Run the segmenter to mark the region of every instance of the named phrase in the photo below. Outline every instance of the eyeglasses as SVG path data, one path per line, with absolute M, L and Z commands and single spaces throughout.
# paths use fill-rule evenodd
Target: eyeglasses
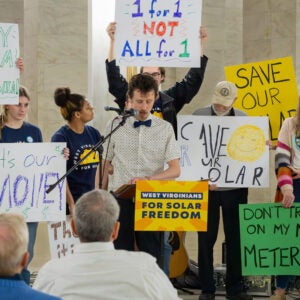
M 162 74 L 158 72 L 151 73 L 145 72 L 142 74 L 147 75 L 148 75 L 154 78 L 157 78 Z

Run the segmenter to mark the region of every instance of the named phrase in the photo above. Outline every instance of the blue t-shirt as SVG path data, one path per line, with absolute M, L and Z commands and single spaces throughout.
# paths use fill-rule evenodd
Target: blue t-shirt
M 29 143 L 42 142 L 42 135 L 40 129 L 34 125 L 31 124 L 27 122 L 23 122 L 23 124 L 20 128 L 16 129 L 5 126 L 2 129 L 2 137 L 0 142 L 3 143 Z
M 52 142 L 65 142 L 70 151 L 70 155 L 67 164 L 67 169 L 70 169 L 74 165 L 82 158 L 86 155 L 93 146 L 99 142 L 101 137 L 99 131 L 93 127 L 86 125 L 84 128 L 84 132 L 81 134 L 76 133 L 72 130 L 66 125 L 64 125 L 56 132 L 54 134 L 51 139 Z M 90 154 L 85 160 L 81 162 L 79 166 L 67 177 L 68 184 L 75 203 L 81 195 L 95 188 L 95 179 L 97 167 L 99 163 L 99 155 L 98 151 Z

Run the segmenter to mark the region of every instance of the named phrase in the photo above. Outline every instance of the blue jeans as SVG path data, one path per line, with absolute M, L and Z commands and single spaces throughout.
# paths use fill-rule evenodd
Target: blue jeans
M 288 285 L 289 281 L 291 281 L 295 280 L 295 276 L 285 275 L 279 275 L 277 276 L 276 277 L 276 288 L 282 289 L 286 289 Z M 293 186 L 295 198 L 294 202 L 299 204 L 300 200 L 300 179 L 296 179 L 294 180 L 293 181 Z
M 27 223 L 27 226 L 29 234 L 29 244 L 28 242 L 29 259 L 26 268 L 23 269 L 21 273 L 22 276 L 24 281 L 29 285 L 30 283 L 30 273 L 27 267 L 31 261 L 33 257 L 34 253 L 34 248 L 36 237 L 36 235 L 38 224 L 37 222 L 31 222 Z
M 280 275 L 276 276 L 276 288 L 282 289 L 286 289 L 288 285 L 289 282 L 291 281 L 291 282 L 295 280 L 295 276 L 283 275 Z

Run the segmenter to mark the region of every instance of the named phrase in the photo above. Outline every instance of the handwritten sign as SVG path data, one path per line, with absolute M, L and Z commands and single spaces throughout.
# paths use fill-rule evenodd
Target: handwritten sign
M 241 239 L 242 271 L 243 275 L 300 275 L 300 203 L 295 203 L 290 209 L 283 208 L 281 204 L 268 203 L 266 204 L 244 204 L 239 206 Z
M 118 65 L 153 66 L 188 67 L 200 67 L 200 47 L 199 30 L 201 23 L 202 0 L 180 0 L 176 1 L 166 0 L 136 1 L 120 0 L 116 0 L 116 15 L 115 20 L 117 20 L 116 43 L 116 61 Z
M 48 221 L 55 221 L 65 219 L 66 200 L 65 180 L 61 181 L 48 195 L 46 192 L 50 185 L 56 183 L 58 179 L 65 174 L 66 166 L 66 161 L 63 157 L 62 150 L 65 146 L 65 143 L 2 143 L 0 146 L 0 212 L 16 212 L 22 214 L 25 218 L 27 222 Z
M 148 181 L 136 181 L 136 187 L 135 210 L 135 230 L 142 231 L 207 231 L 208 189 L 208 181 L 195 182 L 161 181 L 152 180 Z
M 16 66 L 16 61 L 19 57 L 19 32 L 17 24 L 0 23 L 0 104 L 19 104 L 19 96 L 20 74 L 19 70 Z
M 298 92 L 292 57 L 285 57 L 277 59 L 239 65 L 225 67 L 226 79 L 235 83 L 238 88 L 238 98 L 234 106 L 246 112 L 250 116 L 268 116 L 270 124 L 270 139 L 276 144 L 279 131 L 285 118 L 294 116 L 297 108 L 298 100 Z
M 51 258 L 54 259 L 65 257 L 66 255 L 73 254 L 75 245 L 80 243 L 79 238 L 74 235 L 71 228 L 70 221 L 70 216 L 67 216 L 66 220 L 64 221 L 52 222 L 48 222 L 48 232 Z
M 179 180 L 198 180 L 209 179 L 211 183 L 215 183 L 220 187 L 267 187 L 269 183 L 269 151 L 266 142 L 268 135 L 268 117 L 240 117 L 236 116 L 232 117 L 192 116 L 184 116 L 182 115 L 178 117 L 178 139 L 181 149 L 181 175 Z

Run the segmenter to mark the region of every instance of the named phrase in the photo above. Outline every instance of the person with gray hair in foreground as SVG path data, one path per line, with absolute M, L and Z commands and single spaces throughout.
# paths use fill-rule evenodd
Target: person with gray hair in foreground
M 51 260 L 42 267 L 34 284 L 34 288 L 61 297 L 65 300 L 99 299 L 145 299 L 179 299 L 176 291 L 166 276 L 156 263 L 155 258 L 145 252 L 135 252 L 114 249 L 113 242 L 118 237 L 119 225 L 118 219 L 120 210 L 116 200 L 109 192 L 102 190 L 93 190 L 81 196 L 75 205 L 71 225 L 73 232 L 80 238 L 80 243 L 74 247 L 74 253 L 60 259 Z
M 59 300 L 59 298 L 37 291 L 36 291 L 26 284 L 21 275 L 21 271 L 27 264 L 29 254 L 27 248 L 29 237 L 28 229 L 24 219 L 21 215 L 13 213 L 2 213 L 0 216 L 0 299 L 7 300 L 13 300 L 17 299 L 26 300 Z

